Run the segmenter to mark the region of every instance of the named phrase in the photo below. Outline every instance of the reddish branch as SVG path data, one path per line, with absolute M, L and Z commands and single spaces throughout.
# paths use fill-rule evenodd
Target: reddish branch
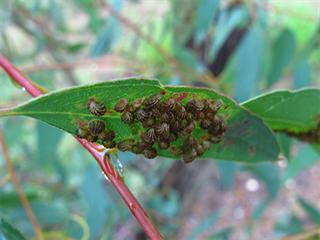
M 129 190 L 124 183 L 119 175 L 110 162 L 108 155 L 105 155 L 104 152 L 99 150 L 96 145 L 90 143 L 85 140 L 77 138 L 80 144 L 88 150 L 97 161 L 101 168 L 103 172 L 108 178 L 130 210 L 145 232 L 148 237 L 156 240 L 163 239 L 161 235 L 158 230 L 155 228 L 145 212 L 142 207 Z M 28 79 L 21 74 L 6 58 L 0 55 L 0 65 L 9 76 L 21 86 L 25 88 L 33 97 L 36 97 L 42 95 L 42 93 L 40 89 Z

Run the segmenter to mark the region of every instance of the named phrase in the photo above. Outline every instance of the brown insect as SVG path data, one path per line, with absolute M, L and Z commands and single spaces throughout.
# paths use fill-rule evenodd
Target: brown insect
M 168 123 L 163 123 L 161 124 L 155 128 L 156 133 L 162 138 L 168 138 L 170 134 L 170 127 Z
M 145 157 L 149 159 L 153 159 L 153 158 L 157 157 L 157 152 L 155 148 L 147 148 L 146 150 L 145 148 L 143 152 Z
M 191 150 L 183 154 L 183 161 L 186 163 L 190 163 L 195 160 L 198 155 L 196 150 L 192 148 Z
M 197 151 L 197 156 L 201 156 L 205 151 L 204 147 L 200 144 L 199 144 L 195 147 L 196 153 Z
M 175 105 L 177 102 L 174 98 L 170 98 L 168 99 L 163 101 L 160 106 L 161 110 L 165 111 L 169 110 L 173 110 L 175 106 Z
M 162 142 L 158 142 L 160 143 L 158 144 L 160 149 L 168 149 L 170 147 L 170 143 L 165 141 L 160 141 Z
M 109 148 L 115 148 L 116 147 L 116 143 L 113 141 L 105 141 L 102 143 L 104 147 Z
M 141 154 L 143 151 L 143 147 L 141 147 L 141 146 L 138 142 L 136 145 L 135 143 L 132 147 L 131 151 L 136 154 Z
M 131 150 L 134 144 L 134 139 L 126 139 L 121 141 L 117 144 L 117 148 L 121 151 L 127 151 Z
M 114 131 L 104 130 L 106 131 L 101 132 L 98 136 L 99 139 L 103 141 L 109 141 L 114 139 L 115 137 L 115 133 Z
M 144 121 L 151 116 L 150 112 L 148 112 L 142 109 L 139 109 L 136 113 L 136 117 L 138 121 L 142 122 Z
M 121 120 L 125 123 L 130 124 L 134 122 L 134 117 L 132 113 L 127 111 L 126 111 L 122 113 L 121 116 Z
M 189 123 L 189 125 L 183 130 L 188 134 L 192 133 L 195 128 L 195 126 L 194 122 L 193 122 Z
M 91 142 L 95 142 L 99 139 L 97 138 L 99 137 L 95 136 L 89 134 L 86 138 L 87 141 Z
M 154 118 L 150 118 L 146 119 L 146 120 L 142 122 L 142 126 L 145 128 L 153 127 L 156 122 Z
M 95 98 L 90 98 L 87 105 L 88 105 L 88 110 L 89 110 L 91 114 L 98 116 L 101 116 L 105 114 L 107 110 L 105 105 L 101 102 L 94 99 Z
M 176 139 L 177 141 L 177 135 L 174 133 L 170 133 L 168 141 L 169 140 L 171 142 L 175 141 Z
M 161 95 L 159 94 L 155 95 L 149 97 L 144 100 L 143 104 L 145 108 L 146 109 L 150 109 L 157 105 L 159 102 L 161 98 Z
M 188 111 L 193 113 L 203 110 L 204 106 L 204 105 L 201 100 L 193 99 L 191 100 L 187 103 L 186 107 Z
M 197 140 L 194 137 L 190 136 L 186 138 L 183 144 L 183 148 L 182 146 L 184 152 L 189 152 L 191 148 L 192 149 L 195 148 L 198 144 Z
M 203 129 L 208 129 L 210 127 L 211 123 L 211 121 L 207 119 L 204 119 L 200 121 L 200 127 Z
M 132 104 L 133 108 L 135 111 L 139 109 L 140 109 L 141 105 L 142 106 L 144 99 L 136 99 Z
M 88 129 L 91 135 L 93 136 L 97 136 L 104 131 L 105 127 L 106 126 L 104 121 L 102 120 L 96 119 L 92 119 L 94 120 L 90 120 L 88 124 Z
M 145 132 L 144 131 L 141 135 L 141 138 L 147 143 L 154 143 L 156 139 L 156 134 L 154 129 L 152 128 L 150 128 L 150 129 Z
M 128 100 L 125 98 L 123 98 L 119 100 L 114 107 L 114 110 L 117 112 L 123 112 L 126 108 L 128 105 Z
M 209 109 L 215 114 L 222 106 L 222 102 L 219 100 L 215 101 L 210 101 L 208 104 Z

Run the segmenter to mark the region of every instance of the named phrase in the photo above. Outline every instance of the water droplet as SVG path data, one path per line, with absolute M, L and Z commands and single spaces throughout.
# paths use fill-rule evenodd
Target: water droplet
M 136 206 L 131 202 L 129 203 L 129 207 L 132 211 L 136 210 Z
M 102 172 L 106 180 L 110 182 L 110 180 L 104 172 Z
M 26 90 L 23 86 L 21 89 L 22 91 L 26 91 Z
M 245 189 L 246 187 L 247 191 L 252 192 L 257 192 L 255 191 L 259 190 L 260 185 L 258 181 L 256 179 L 252 178 L 251 178 L 247 180 L 245 184 Z
M 119 176 L 123 178 L 124 176 L 124 170 L 123 165 L 120 160 L 117 153 L 113 152 L 115 153 L 110 154 L 110 156 L 111 162 L 113 166 L 119 175 Z

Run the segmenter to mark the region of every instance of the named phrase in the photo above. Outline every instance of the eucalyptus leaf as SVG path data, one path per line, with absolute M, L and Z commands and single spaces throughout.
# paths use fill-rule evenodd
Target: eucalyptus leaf
M 259 96 L 244 103 L 243 106 L 259 116 L 274 130 L 298 133 L 310 131 L 316 129 L 319 123 L 320 111 L 320 89 L 312 88 L 295 91 L 283 90 L 276 91 Z
M 258 84 L 261 77 L 263 56 L 264 56 L 265 43 L 263 30 L 259 24 L 255 24 L 248 32 L 239 46 L 239 50 L 236 55 L 235 80 L 235 96 L 237 100 L 242 101 L 246 100 L 252 97 L 257 95 L 258 91 Z
M 270 68 L 268 72 L 267 83 L 268 86 L 270 86 L 276 82 L 278 81 L 285 69 L 292 60 L 295 53 L 296 45 L 295 37 L 293 32 L 288 29 L 284 29 L 275 40 L 272 47 L 272 51 L 271 64 Z
M 26 240 L 26 238 L 15 228 L 9 223 L 3 219 L 1 217 L 0 222 L 0 239 L 7 240 Z
M 255 162 L 276 160 L 280 151 L 274 136 L 269 128 L 264 124 L 262 120 L 239 105 L 229 98 L 209 89 L 201 88 L 162 86 L 157 80 L 135 79 L 126 79 L 124 80 L 110 81 L 92 85 L 81 86 L 53 92 L 39 97 L 23 104 L 15 108 L 0 112 L 0 116 L 27 116 L 38 119 L 75 135 L 79 123 L 99 118 L 105 121 L 108 129 L 115 131 L 116 135 L 115 141 L 118 142 L 125 139 L 130 138 L 138 139 L 142 128 L 140 125 L 129 126 L 120 120 L 120 114 L 113 110 L 114 105 L 122 98 L 126 98 L 131 102 L 136 99 L 165 92 L 165 96 L 179 95 L 186 95 L 182 102 L 185 103 L 195 96 L 201 99 L 207 99 L 218 100 L 222 102 L 222 107 L 218 113 L 226 120 L 227 130 L 220 144 L 215 144 L 201 157 L 205 159 L 214 158 L 225 160 L 231 160 L 247 162 Z M 90 113 L 87 108 L 88 99 L 93 97 L 104 103 L 108 110 L 108 113 L 100 117 L 95 116 Z M 158 149 L 158 155 L 173 158 L 178 158 L 168 150 L 162 150 Z M 193 134 L 196 137 L 202 137 L 201 129 L 197 126 Z M 180 138 L 172 144 L 177 147 L 182 143 Z
M 320 225 L 320 211 L 317 209 L 318 208 L 306 200 L 301 197 L 299 197 L 298 200 L 299 203 L 307 214 L 312 221 L 318 225 Z

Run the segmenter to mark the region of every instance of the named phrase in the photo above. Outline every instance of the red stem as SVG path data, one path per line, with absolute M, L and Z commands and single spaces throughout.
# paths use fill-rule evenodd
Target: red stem
M 157 229 L 152 223 L 145 212 L 142 207 L 130 191 L 126 186 L 117 172 L 112 165 L 108 156 L 104 152 L 99 150 L 95 144 L 90 143 L 83 139 L 76 138 L 83 147 L 87 149 L 96 160 L 104 173 L 118 192 L 123 200 L 129 208 L 132 213 L 143 229 L 148 237 L 153 240 L 159 240 L 163 239 L 161 235 Z M 42 95 L 42 91 L 14 67 L 5 57 L 0 54 L 0 65 L 9 76 L 21 86 L 25 88 L 33 97 L 36 97 Z

